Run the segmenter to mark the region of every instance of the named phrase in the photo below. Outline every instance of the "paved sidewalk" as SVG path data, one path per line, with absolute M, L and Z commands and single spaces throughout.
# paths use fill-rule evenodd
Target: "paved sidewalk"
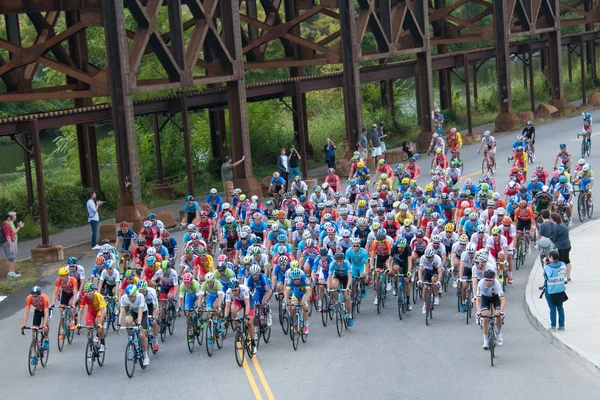
M 572 266 L 572 281 L 567 285 L 566 290 L 569 300 L 564 303 L 565 313 L 565 332 L 548 332 L 550 325 L 549 309 L 545 297 L 539 299 L 540 292 L 539 287 L 543 285 L 543 270 L 539 257 L 533 267 L 529 276 L 525 293 L 526 301 L 526 310 L 530 320 L 535 327 L 554 344 L 572 354 L 583 364 L 595 372 L 600 374 L 600 347 L 598 343 L 598 332 L 600 328 L 600 314 L 597 308 L 598 284 L 600 280 L 598 275 L 597 260 L 598 238 L 600 238 L 600 219 L 583 224 L 570 232 L 570 239 L 573 246 L 570 255 Z

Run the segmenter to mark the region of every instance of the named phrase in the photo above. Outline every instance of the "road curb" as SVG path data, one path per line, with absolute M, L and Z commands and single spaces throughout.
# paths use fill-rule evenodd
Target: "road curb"
M 536 278 L 542 275 L 542 265 L 538 256 L 535 262 L 528 277 L 525 293 L 526 306 L 525 307 L 526 314 L 531 324 L 546 338 L 555 346 L 573 356 L 579 363 L 600 376 L 600 360 L 598 360 L 573 343 L 560 332 L 549 332 L 550 325 L 549 318 L 549 313 L 545 299 L 539 299 L 540 292 L 537 284 L 535 284 Z M 570 232 L 571 241 L 574 242 L 573 237 L 594 226 L 600 222 L 600 220 L 596 220 L 581 225 Z

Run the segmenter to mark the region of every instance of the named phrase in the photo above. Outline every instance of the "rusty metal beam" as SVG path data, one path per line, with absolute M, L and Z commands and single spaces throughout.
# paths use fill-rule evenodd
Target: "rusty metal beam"
M 508 9 L 508 4 L 503 0 L 493 0 L 494 14 L 494 28 L 496 45 L 495 50 L 498 87 L 499 105 L 500 113 L 508 113 L 512 111 L 512 98 L 510 85 L 511 81 L 510 73 L 509 40 L 508 42 L 509 27 L 508 25 L 510 16 Z
M 187 183 L 188 191 L 189 196 L 195 194 L 194 180 L 193 165 L 192 157 L 191 138 L 189 123 L 189 112 L 186 101 L 186 97 L 180 97 L 180 110 L 182 118 L 182 129 L 184 144 L 184 149 L 186 160 Z
M 0 13 L 25 13 L 36 12 L 59 11 L 71 10 L 88 9 L 88 10 L 95 9 L 99 10 L 101 7 L 101 0 L 37 0 L 33 1 L 29 0 L 10 0 L 0 3 Z
M 30 123 L 30 129 L 32 137 L 35 167 L 36 179 L 38 194 L 39 209 L 42 241 L 42 245 L 50 245 L 49 235 L 47 206 L 45 192 L 43 169 L 40 139 L 40 131 L 37 119 L 33 119 Z

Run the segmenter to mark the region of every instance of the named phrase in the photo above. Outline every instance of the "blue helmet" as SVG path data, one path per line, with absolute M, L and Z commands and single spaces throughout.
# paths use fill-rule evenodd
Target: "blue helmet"
M 105 269 L 110 268 L 114 268 L 115 266 L 115 262 L 112 260 L 106 260 L 104 263 L 104 267 Z
M 292 279 L 296 279 L 301 278 L 302 273 L 300 269 L 299 268 L 295 268 L 291 270 L 291 277 Z
M 285 242 L 287 240 L 287 236 L 284 234 L 279 234 L 277 237 L 278 242 Z
M 68 261 L 68 265 L 77 265 L 78 259 L 75 257 L 69 257 Z
M 137 285 L 130 284 L 126 287 L 125 291 L 125 294 L 128 296 L 134 296 L 136 295 L 138 290 Z
M 588 112 L 585 113 L 585 118 L 587 119 L 591 118 L 591 114 Z
M 401 237 L 397 239 L 396 244 L 397 247 L 405 247 L 407 244 L 407 240 L 403 237 Z
M 562 149 L 566 148 L 566 144 L 564 143 L 560 143 L 559 147 Z
M 567 177 L 563 175 L 564 176 L 560 176 L 559 178 L 559 182 L 561 183 L 565 183 L 569 180 L 568 179 Z

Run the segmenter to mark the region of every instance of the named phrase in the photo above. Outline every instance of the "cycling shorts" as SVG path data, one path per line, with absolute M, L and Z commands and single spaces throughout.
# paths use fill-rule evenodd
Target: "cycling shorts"
M 302 305 L 303 302 L 307 302 L 307 295 L 306 293 L 301 297 L 303 298 L 299 299 L 294 295 L 293 294 L 290 300 L 291 305 L 295 306 L 299 306 Z
M 433 270 L 424 269 L 423 274 L 423 282 L 432 282 L 432 278 L 435 277 L 437 278 L 438 277 L 438 273 L 437 269 Z
M 185 295 L 184 310 L 192 310 L 195 308 L 195 304 L 197 300 L 197 296 L 196 293 L 186 293 Z
M 348 288 L 348 285 L 349 279 L 348 275 L 341 276 L 336 274 L 334 274 L 333 279 L 337 279 L 339 281 L 339 285 L 344 289 Z
M 548 208 L 550 204 L 548 201 L 548 203 L 544 203 L 540 201 L 538 201 L 535 207 L 535 213 L 539 213 L 543 210 Z
M 408 262 L 401 262 L 395 259 L 393 259 L 392 262 L 392 266 L 396 266 L 397 265 L 400 267 L 399 272 L 402 276 L 406 276 L 408 272 Z
M 88 306 L 86 311 L 86 315 L 85 319 L 87 327 L 88 326 L 92 326 L 101 324 L 103 322 L 101 316 L 101 312 L 100 310 L 96 310 Z
M 472 277 L 472 269 L 467 267 L 464 267 L 462 277 L 461 275 L 461 279 L 471 279 Z
M 365 264 L 360 265 L 356 265 L 352 264 L 352 276 L 355 277 L 359 277 L 365 273 Z
M 207 293 L 206 300 L 206 308 L 209 309 L 213 309 L 214 307 L 214 303 L 218 298 L 218 293 Z
M 144 311 L 142 318 L 141 324 L 141 329 L 146 332 L 148 325 L 148 311 Z M 138 315 L 137 311 L 130 310 L 127 314 L 133 317 L 134 322 L 137 322 Z
M 60 305 L 63 306 L 68 306 L 70 301 L 71 300 L 73 296 L 73 292 L 68 292 L 62 291 L 60 298 Z
M 590 184 L 591 180 L 587 179 L 582 179 L 580 185 L 581 190 L 586 190 L 588 184 Z
M 383 256 L 377 255 L 376 258 L 375 268 L 380 270 L 385 268 L 385 264 L 389 258 L 389 255 L 385 256 Z
M 261 304 L 265 295 L 266 295 L 266 291 L 259 290 L 255 290 L 252 300 L 252 304 Z
M 495 310 L 500 310 L 501 304 L 500 297 L 496 295 L 491 297 L 485 296 L 481 296 L 481 303 L 482 305 L 481 310 L 490 310 L 490 304 L 494 305 Z
M 33 319 L 32 324 L 32 326 L 37 326 L 38 328 L 42 324 L 44 316 L 44 311 L 41 311 L 37 309 L 34 309 Z
M 103 295 L 112 295 L 112 292 L 116 285 L 117 284 L 112 284 L 105 283 L 103 286 Z
M 516 229 L 518 231 L 531 231 L 531 220 L 523 220 L 519 219 L 517 220 Z
M 175 287 L 173 286 L 161 285 L 160 289 L 159 298 L 161 300 L 167 300 L 169 296 L 169 295 L 174 296 L 175 294 Z

